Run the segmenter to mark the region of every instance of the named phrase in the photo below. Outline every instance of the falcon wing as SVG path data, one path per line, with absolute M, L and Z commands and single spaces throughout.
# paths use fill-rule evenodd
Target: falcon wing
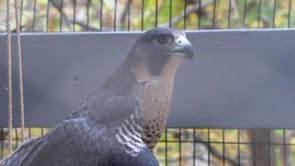
M 0 162 L 0 165 L 34 166 L 58 165 L 77 165 L 98 164 L 107 162 L 107 158 L 105 158 L 113 143 L 109 141 L 116 141 L 109 139 L 113 138 L 114 130 L 128 118 L 133 112 L 138 110 L 138 102 L 136 98 L 129 96 L 117 96 L 113 97 L 98 99 L 102 101 L 93 100 L 72 114 L 76 114 L 74 118 L 69 118 L 64 121 L 53 130 L 47 134 L 39 138 L 30 139 L 26 141 L 12 154 Z M 93 109 L 95 105 L 96 110 Z M 77 114 L 78 111 L 79 117 Z

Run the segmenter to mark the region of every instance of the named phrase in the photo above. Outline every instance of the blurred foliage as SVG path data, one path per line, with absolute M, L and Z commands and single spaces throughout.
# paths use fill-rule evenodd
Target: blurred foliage
M 146 30 L 158 26 L 167 26 L 179 29 L 197 30 L 198 29 L 229 29 L 252 28 L 290 28 L 295 26 L 295 18 L 292 12 L 295 4 L 290 0 L 207 0 L 109 0 L 23 0 L 22 23 L 25 27 L 22 31 L 31 32 L 54 32 L 93 31 L 127 31 Z M 249 137 L 247 130 L 229 129 L 167 129 L 167 133 L 164 133 L 158 145 L 154 151 L 163 165 L 166 160 L 169 165 L 177 165 L 179 164 L 191 166 L 195 160 L 196 165 L 208 165 L 208 161 L 213 165 L 237 165 L 238 159 L 240 159 L 241 165 L 248 161 L 251 151 Z M 286 158 L 290 159 L 292 163 L 295 163 L 295 156 L 290 155 L 295 153 L 295 132 L 291 130 L 276 129 L 278 130 L 272 130 L 271 146 L 274 150 L 272 156 L 276 158 L 276 165 L 281 166 Z M 0 32 L 6 32 L 6 10 L 7 6 L 6 1 L 0 0 Z M 31 128 L 26 130 L 26 137 L 36 137 L 46 133 L 49 129 Z M 8 143 L 6 136 L 7 129 L 1 129 L 1 155 L 6 157 L 7 153 L 6 148 Z M 10 4 L 12 17 L 8 18 L 12 25 L 12 29 L 15 28 L 14 11 L 14 3 Z M 15 129 L 13 135 L 15 149 L 19 143 L 19 129 Z
M 292 10 L 295 5 L 291 0 L 276 0 L 272 1 L 266 0 L 181 0 L 140 0 L 136 1 L 132 0 L 47 0 L 31 0 L 33 1 L 23 0 L 22 24 L 26 27 L 24 31 L 52 32 L 59 31 L 108 31 L 145 30 L 150 29 L 156 26 L 170 26 L 179 29 L 212 29 L 245 28 L 279 28 L 294 27 L 295 23 L 292 14 Z M 6 1 L 0 1 L 0 31 L 6 31 Z M 13 28 L 15 27 L 14 14 L 14 3 L 10 4 L 12 17 L 10 19 Z

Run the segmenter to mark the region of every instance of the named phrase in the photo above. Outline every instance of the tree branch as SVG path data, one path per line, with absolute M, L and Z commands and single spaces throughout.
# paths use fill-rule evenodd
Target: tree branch
M 121 27 L 123 26 L 126 20 L 126 18 L 131 6 L 132 0 L 128 0 L 128 2 L 127 2 L 122 14 L 120 19 L 120 23 Z
M 68 27 L 75 26 L 76 23 L 78 25 L 85 29 L 87 29 L 91 31 L 101 31 L 100 29 L 92 26 L 88 25 L 85 23 L 84 22 L 75 20 L 75 21 L 69 17 L 67 15 L 63 10 L 59 4 L 56 4 L 58 3 L 54 0 L 52 0 L 50 1 L 55 8 L 61 13 L 66 21 L 66 24 Z
M 69 27 L 71 26 L 69 19 L 69 18 L 65 12 L 63 10 L 61 4 L 59 4 L 55 1 L 57 0 L 50 0 L 51 4 L 60 12 L 65 20 L 66 25 Z M 61 17 L 60 19 L 62 19 Z
M 216 148 L 206 141 L 205 142 L 202 138 L 195 136 L 195 142 L 204 144 L 207 149 L 208 149 L 209 153 L 213 153 L 211 154 L 218 158 L 222 160 L 224 159 L 225 160 L 229 162 L 230 164 L 234 166 L 238 166 L 238 162 L 236 160 L 225 154 L 220 153 Z
M 213 0 L 209 0 L 201 4 L 201 7 L 198 3 L 192 6 L 188 7 L 185 13 L 184 12 L 180 12 L 182 13 L 174 17 L 171 21 L 171 26 L 175 25 L 177 23 L 181 20 L 183 19 L 192 13 L 199 10 L 200 9 L 205 7 L 213 3 L 215 1 Z M 162 24 L 161 26 L 165 26 L 165 27 L 169 26 L 169 23 L 164 23 L 166 24 Z
M 193 136 L 194 141 L 191 141 L 191 143 L 199 143 L 204 145 L 204 146 L 208 151 L 208 153 L 210 153 L 215 157 L 221 160 L 224 160 L 231 164 L 233 166 L 239 166 L 237 159 L 233 158 L 228 155 L 221 153 L 213 146 L 210 143 L 210 142 L 204 140 L 200 137 L 190 132 L 186 133 L 190 135 L 189 138 L 193 139 L 190 137 Z M 187 160 L 195 158 L 196 157 L 192 155 L 182 156 L 181 159 Z M 170 131 L 173 132 L 178 139 L 180 139 L 179 132 L 174 131 Z M 172 160 L 168 160 L 168 162 L 175 162 L 179 161 L 180 158 L 179 157 Z

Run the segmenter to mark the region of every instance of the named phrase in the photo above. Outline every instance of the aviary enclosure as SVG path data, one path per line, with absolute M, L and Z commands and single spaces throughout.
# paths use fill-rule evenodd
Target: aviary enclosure
M 48 34 L 64 35 L 82 32 L 88 33 L 101 32 L 107 34 L 124 34 L 127 41 L 134 42 L 128 38 L 128 34 L 139 33 L 155 27 L 165 26 L 188 31 L 189 38 L 191 33 L 200 32 L 226 35 L 233 30 L 247 33 L 251 33 L 251 29 L 269 31 L 269 35 L 276 34 L 278 29 L 286 28 L 287 33 L 295 34 L 292 29 L 295 25 L 295 18 L 294 13 L 295 3 L 291 0 L 171 0 L 49 0 L 22 0 L 20 11 L 21 15 L 20 24 L 22 37 L 31 36 L 32 38 Z M 258 166 L 290 166 L 295 164 L 295 132 L 292 128 L 292 121 L 290 125 L 258 126 L 246 125 L 224 125 L 219 127 L 211 120 L 207 125 L 186 127 L 174 125 L 169 125 L 154 152 L 162 165 L 173 166 L 179 165 L 186 166 L 204 166 L 208 165 L 217 166 L 225 165 Z M 0 57 L 0 118 L 0 158 L 7 156 L 9 147 L 7 121 L 7 68 L 6 51 Z M 0 31 L 2 36 L 0 44 L 0 48 L 6 48 L 6 32 L 10 30 L 14 36 L 16 30 L 14 2 L 8 3 L 3 0 L 0 3 Z M 25 138 L 40 136 L 46 133 L 53 125 L 44 126 L 30 123 L 25 117 L 26 127 L 24 132 Z M 29 100 L 31 94 L 36 96 L 36 92 L 32 91 L 29 85 L 30 81 L 24 80 L 24 97 L 25 112 L 33 108 L 25 102 Z M 13 138 L 12 146 L 14 150 L 21 142 L 21 134 L 20 125 L 16 124 L 12 134 Z M 19 115 L 19 93 L 14 91 L 14 114 Z M 283 69 L 286 73 L 291 72 L 288 76 L 292 82 L 292 91 L 288 92 L 293 96 L 295 80 L 291 77 L 295 70 L 287 67 Z M 291 46 L 284 49 L 290 54 L 288 63 L 295 65 L 294 52 Z M 46 100 L 43 95 L 39 95 L 41 103 L 39 108 L 46 107 Z M 217 109 L 207 113 L 214 117 L 218 117 L 219 113 Z M 11 17 L 7 21 L 6 14 L 9 5 L 11 9 Z M 13 80 L 13 87 L 18 88 L 18 79 L 16 75 Z M 267 114 L 258 116 L 262 122 L 269 118 Z M 276 116 L 273 121 L 284 121 L 284 117 Z M 195 61 L 202 61 L 197 51 Z M 77 82 L 84 78 L 74 77 L 72 81 Z M 6 25 L 9 20 L 12 26 L 7 30 Z M 47 89 L 46 85 L 38 85 L 40 89 Z M 241 42 L 232 35 L 234 42 Z M 217 88 L 211 93 L 223 91 Z M 228 117 L 241 117 L 237 114 Z M 253 42 L 258 47 L 262 44 Z M 22 45 L 30 45 L 23 41 Z M 15 61 L 13 67 L 18 68 Z M 187 121 L 181 118 L 177 121 Z M 212 101 L 211 105 L 218 104 Z M 214 50 L 214 48 L 208 48 L 208 50 Z M 204 41 L 198 40 L 199 44 Z M 220 54 L 217 50 L 215 54 Z M 290 109 L 295 109 L 294 105 Z M 266 49 L 275 49 L 266 47 Z M 22 57 L 26 59 L 31 57 Z M 80 104 L 76 102 L 75 106 Z M 295 125 L 293 121 L 293 129 Z

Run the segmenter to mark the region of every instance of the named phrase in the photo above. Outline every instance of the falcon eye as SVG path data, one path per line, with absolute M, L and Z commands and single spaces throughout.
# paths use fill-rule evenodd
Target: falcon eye
M 156 44 L 161 45 L 163 45 L 167 44 L 168 41 L 168 37 L 165 35 L 161 35 L 157 37 L 156 40 Z

